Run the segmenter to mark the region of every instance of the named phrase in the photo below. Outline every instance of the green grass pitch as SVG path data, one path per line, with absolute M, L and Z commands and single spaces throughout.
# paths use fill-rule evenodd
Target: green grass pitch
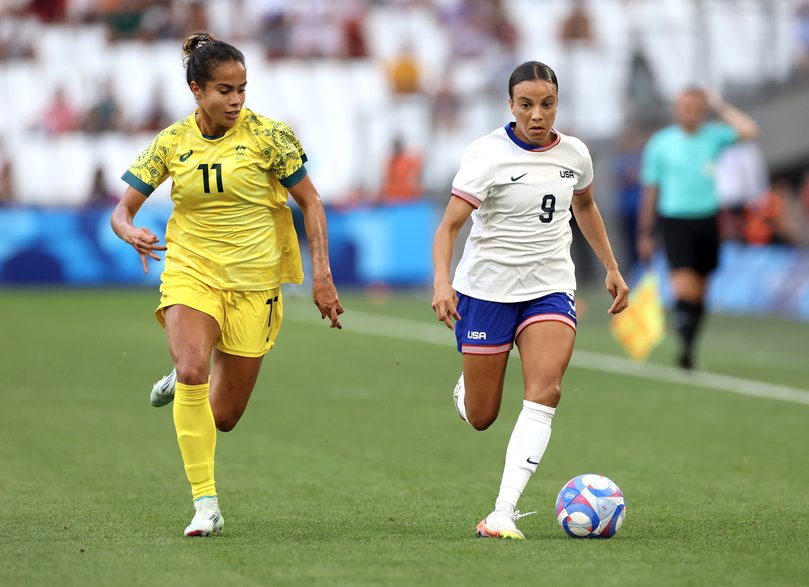
M 809 325 L 771 318 L 711 317 L 700 349 L 705 371 L 746 380 L 765 397 L 777 389 L 794 388 L 787 400 L 736 394 L 706 380 L 670 375 L 675 346 L 671 337 L 655 351 L 641 377 L 623 358 L 607 329 L 607 294 L 585 292 L 574 361 L 568 372 L 550 446 L 519 507 L 540 512 L 519 522 L 528 540 L 515 542 L 475 539 L 474 526 L 489 510 L 497 491 L 504 452 L 521 400 L 518 356 L 512 356 L 501 417 L 490 430 L 479 434 L 458 420 L 449 398 L 461 366 L 451 333 L 433 321 L 428 295 L 395 295 L 381 304 L 358 294 L 344 294 L 344 331 L 329 330 L 305 294 L 287 297 L 287 317 L 277 346 L 268 356 L 248 410 L 234 432 L 218 435 L 216 471 L 225 524 L 224 534 L 208 539 L 185 539 L 181 532 L 193 513 L 168 408 L 154 409 L 147 404 L 150 385 L 170 368 L 163 332 L 152 316 L 157 292 L 141 290 L 6 290 L 0 293 L 0 531 L 0 585 L 404 585 L 806 585 L 809 574 L 809 434 L 808 371 Z M 602 473 L 617 481 L 626 496 L 627 516 L 621 532 L 613 540 L 586 541 L 569 539 L 556 524 L 553 502 L 567 479 L 584 472 Z M 600 359 L 618 368 L 600 369 Z

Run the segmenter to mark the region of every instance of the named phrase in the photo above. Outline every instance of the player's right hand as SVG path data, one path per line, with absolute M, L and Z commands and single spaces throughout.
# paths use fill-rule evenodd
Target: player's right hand
M 437 320 L 445 323 L 448 328 L 454 329 L 454 325 L 453 320 L 460 320 L 461 318 L 457 311 L 458 299 L 456 293 L 448 283 L 436 285 L 434 296 L 432 303 L 432 307 L 436 313 Z
M 147 228 L 131 227 L 124 236 L 124 240 L 132 246 L 138 253 L 140 257 L 144 271 L 144 273 L 148 273 L 148 269 L 147 256 L 159 262 L 162 259 L 153 251 L 164 251 L 168 248 L 163 245 L 159 245 L 159 239 Z
M 342 326 L 339 320 L 339 316 L 345 312 L 340 302 L 336 288 L 331 277 L 318 276 L 313 279 L 313 300 L 321 314 L 321 319 L 330 319 L 330 328 L 342 329 Z

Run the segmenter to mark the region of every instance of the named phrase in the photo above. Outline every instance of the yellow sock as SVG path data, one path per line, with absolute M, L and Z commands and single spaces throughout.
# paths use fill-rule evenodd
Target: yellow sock
M 174 423 L 187 477 L 191 485 L 193 498 L 196 499 L 202 496 L 216 496 L 214 476 L 214 458 L 216 442 L 216 428 L 209 400 L 209 383 L 197 385 L 186 385 L 177 380 L 173 410 Z

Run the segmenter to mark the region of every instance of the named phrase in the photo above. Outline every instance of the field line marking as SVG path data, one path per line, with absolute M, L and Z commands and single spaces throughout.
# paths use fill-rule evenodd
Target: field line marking
M 575 349 L 570 364 L 576 368 L 616 374 L 728 392 L 750 396 L 809 405 L 809 391 L 796 388 L 725 375 L 698 371 L 687 374 L 678 368 L 650 363 L 638 363 L 622 357 Z M 454 335 L 442 325 L 352 310 L 349 319 L 343 324 L 346 331 L 369 335 L 451 347 L 455 345 Z M 305 312 L 288 312 L 284 317 L 295 322 L 317 323 L 316 310 Z

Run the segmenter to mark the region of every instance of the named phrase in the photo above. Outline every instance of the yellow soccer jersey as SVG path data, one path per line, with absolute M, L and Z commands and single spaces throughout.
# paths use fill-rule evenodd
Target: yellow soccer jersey
M 174 209 L 167 224 L 165 272 L 188 273 L 218 289 L 253 291 L 275 288 L 284 283 L 302 283 L 303 275 L 299 247 L 287 201 L 287 188 L 292 187 L 306 175 L 306 155 L 290 127 L 243 108 L 235 125 L 222 136 L 203 136 L 193 114 L 164 129 L 139 156 L 121 179 L 148 197 L 168 176 L 173 182 L 171 193 Z

